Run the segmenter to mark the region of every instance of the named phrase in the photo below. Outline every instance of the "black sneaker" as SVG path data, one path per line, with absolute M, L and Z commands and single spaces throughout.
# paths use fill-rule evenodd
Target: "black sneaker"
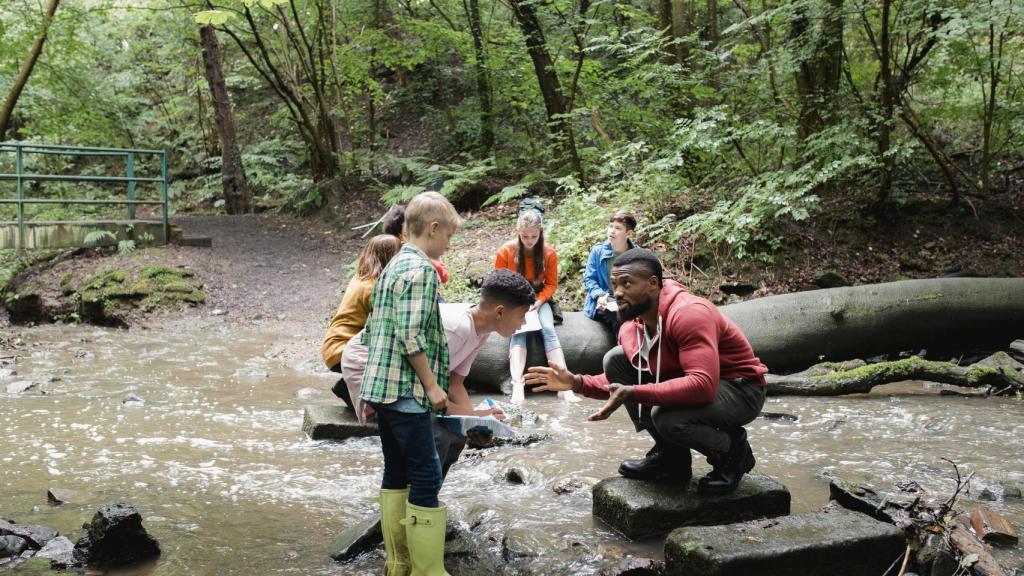
M 621 463 L 618 470 L 619 474 L 627 478 L 649 481 L 667 482 L 689 484 L 692 476 L 689 449 L 684 456 L 681 451 L 671 450 L 663 450 L 656 444 L 643 459 L 627 460 Z
M 751 471 L 756 463 L 744 428 L 729 430 L 730 440 L 730 447 L 727 452 L 715 454 L 708 460 L 712 462 L 713 470 L 698 482 L 698 493 L 710 495 L 723 495 L 733 492 L 738 486 L 743 475 Z

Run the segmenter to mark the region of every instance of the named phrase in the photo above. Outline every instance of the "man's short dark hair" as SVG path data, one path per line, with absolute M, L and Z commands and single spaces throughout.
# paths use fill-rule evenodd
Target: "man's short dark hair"
M 501 304 L 506 306 L 515 307 L 533 304 L 536 298 L 534 290 L 525 277 L 518 273 L 507 269 L 496 269 L 487 274 L 483 281 L 481 289 L 481 301 L 493 305 Z
M 627 230 L 636 230 L 637 222 L 632 213 L 626 211 L 620 210 L 613 214 L 609 221 L 610 222 L 618 222 L 624 225 Z
M 624 252 L 613 260 L 612 264 L 613 268 L 623 267 L 628 265 L 630 266 L 643 268 L 649 275 L 657 277 L 659 285 L 662 286 L 663 274 L 663 268 L 661 262 L 653 252 L 647 249 L 641 248 L 633 248 Z
M 405 219 L 405 205 L 401 204 L 396 204 L 389 209 L 382 218 L 383 233 L 392 235 L 401 238 Z

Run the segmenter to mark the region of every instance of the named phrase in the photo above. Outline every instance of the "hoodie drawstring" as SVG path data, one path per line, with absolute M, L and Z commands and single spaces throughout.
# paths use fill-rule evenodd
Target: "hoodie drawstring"
M 657 360 L 655 374 L 655 384 L 660 383 L 661 353 L 660 354 L 662 329 L 662 317 L 658 314 L 658 324 L 655 339 L 651 344 L 657 344 Z M 638 345 L 638 355 L 642 349 L 644 340 L 640 338 L 646 339 L 646 330 L 643 326 L 643 322 L 640 322 L 636 332 Z M 638 376 L 637 384 L 642 383 L 642 356 L 637 363 Z M 650 356 L 654 350 L 653 347 L 648 352 L 648 367 L 651 363 Z M 643 334 L 640 333 L 643 329 Z

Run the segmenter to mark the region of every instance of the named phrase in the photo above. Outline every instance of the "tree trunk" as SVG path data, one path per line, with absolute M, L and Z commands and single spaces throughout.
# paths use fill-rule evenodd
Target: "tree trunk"
M 11 88 L 0 112 L 0 141 L 4 140 L 11 122 L 13 111 L 19 98 L 31 75 L 35 65 L 41 53 L 48 34 L 49 29 L 60 0 L 50 0 L 44 16 L 41 33 L 34 43 L 27 59 L 22 66 L 14 80 Z
M 227 215 L 243 214 L 251 212 L 251 197 L 238 145 L 234 118 L 230 99 L 226 88 L 218 42 L 215 30 L 212 24 L 200 27 L 200 35 L 205 73 L 212 98 L 222 157 L 222 179 Z
M 493 108 L 490 82 L 487 70 L 487 61 L 479 9 L 479 0 L 468 0 L 467 12 L 474 45 L 475 57 L 475 68 L 480 121 L 480 145 L 485 153 L 490 154 L 493 148 L 495 139 L 494 128 Z
M 573 135 L 569 121 L 565 116 L 567 112 L 567 103 L 551 57 L 548 51 L 542 28 L 536 13 L 534 2 L 519 0 L 508 0 L 526 42 L 528 52 L 532 62 L 544 102 L 551 136 L 555 141 L 562 160 L 571 163 L 578 173 L 582 173 Z
M 713 52 L 717 49 L 719 42 L 719 13 L 718 0 L 707 0 L 706 4 L 707 10 L 707 19 L 706 38 L 708 42 L 708 50 Z
M 877 124 L 877 144 L 878 158 L 881 165 L 877 198 L 879 205 L 888 202 L 891 190 L 892 180 L 893 159 L 890 154 L 892 122 L 894 111 L 894 91 L 895 87 L 891 67 L 891 45 L 890 22 L 891 0 L 882 0 L 881 31 L 879 36 L 880 58 L 880 97 L 881 117 Z
M 687 37 L 691 33 L 692 23 L 688 4 L 688 0 L 671 0 L 672 10 L 672 35 L 674 39 L 679 39 Z M 690 48 L 688 42 L 678 42 L 674 48 L 677 61 L 680 65 L 687 64 L 690 54 L 689 52 Z
M 843 40 L 843 0 L 828 0 L 824 15 L 811 14 L 809 5 L 799 5 L 797 14 L 792 21 L 790 35 L 793 39 L 802 42 L 808 49 L 810 57 L 800 62 L 796 75 L 796 89 L 799 99 L 799 137 L 806 138 L 834 121 L 833 111 L 842 68 Z M 814 21 L 820 21 L 821 25 L 815 25 Z
M 819 290 L 761 298 L 722 307 L 721 311 L 745 333 L 758 357 L 775 375 L 798 371 L 823 361 L 839 361 L 923 348 L 960 354 L 965 351 L 1003 349 L 1016 338 L 1020 338 L 1024 319 L 1024 278 L 941 278 Z M 599 373 L 604 354 L 615 344 L 612 335 L 599 324 L 576 312 L 569 312 L 557 330 L 569 370 L 588 374 Z M 479 354 L 466 383 L 493 391 L 508 379 L 508 341 L 493 334 Z M 544 365 L 542 345 L 531 346 L 527 366 Z

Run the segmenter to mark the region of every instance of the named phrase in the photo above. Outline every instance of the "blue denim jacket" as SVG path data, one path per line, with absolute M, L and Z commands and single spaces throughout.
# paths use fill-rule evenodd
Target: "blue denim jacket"
M 583 313 L 589 318 L 595 318 L 597 314 L 597 299 L 604 294 L 611 292 L 610 279 L 606 273 L 606 261 L 616 256 L 612 249 L 610 241 L 606 240 L 592 247 L 585 270 L 585 274 L 583 282 L 586 295 Z M 632 241 L 627 240 L 627 249 L 638 247 Z

